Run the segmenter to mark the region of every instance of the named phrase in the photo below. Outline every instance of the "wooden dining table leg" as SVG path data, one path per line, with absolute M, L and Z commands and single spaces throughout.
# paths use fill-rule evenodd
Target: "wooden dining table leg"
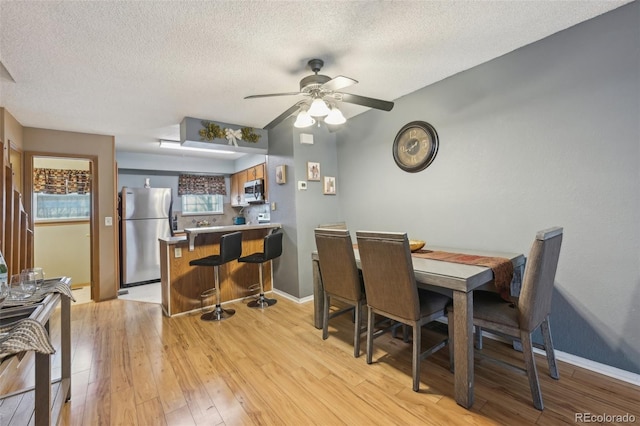
M 473 344 L 473 292 L 453 291 L 454 317 L 454 334 L 453 338 L 454 342 L 454 360 L 455 370 L 454 375 L 455 385 L 455 398 L 457 403 L 465 408 L 469 408 L 473 405 L 474 393 L 474 366 L 473 357 L 474 353 Z

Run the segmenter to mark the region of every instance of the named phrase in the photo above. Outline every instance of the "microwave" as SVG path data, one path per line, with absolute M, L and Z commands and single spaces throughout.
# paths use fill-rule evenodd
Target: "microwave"
M 247 203 L 264 203 L 264 179 L 257 179 L 255 180 L 247 181 L 244 185 L 244 198 Z

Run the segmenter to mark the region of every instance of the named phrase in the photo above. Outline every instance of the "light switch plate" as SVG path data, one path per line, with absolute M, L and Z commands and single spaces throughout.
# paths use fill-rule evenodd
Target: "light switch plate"
M 307 182 L 305 181 L 298 181 L 298 190 L 306 190 L 307 188 Z
M 175 249 L 174 247 L 174 254 L 175 258 L 181 258 L 182 256 L 182 249 L 180 247 L 176 247 Z
M 112 226 L 113 224 L 113 218 L 111 217 L 105 217 L 105 226 Z

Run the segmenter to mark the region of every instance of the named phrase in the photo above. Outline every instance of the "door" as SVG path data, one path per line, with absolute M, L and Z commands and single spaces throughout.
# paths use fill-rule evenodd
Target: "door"
M 33 156 L 31 160 L 32 166 L 32 175 L 25 183 L 29 182 L 31 186 L 27 198 L 30 194 L 30 208 L 33 224 L 34 266 L 42 267 L 47 277 L 66 276 L 73 278 L 71 284 L 74 291 L 74 297 L 80 301 L 88 301 L 93 299 L 92 290 L 92 268 L 95 252 L 93 248 L 92 233 L 93 193 L 90 184 L 92 177 L 92 163 L 90 159 Z M 60 181 L 68 185 L 64 191 L 43 191 L 38 175 L 42 173 L 46 175 L 51 186 L 56 186 Z M 69 184 L 75 179 L 78 185 Z M 68 178 L 73 174 L 74 178 Z

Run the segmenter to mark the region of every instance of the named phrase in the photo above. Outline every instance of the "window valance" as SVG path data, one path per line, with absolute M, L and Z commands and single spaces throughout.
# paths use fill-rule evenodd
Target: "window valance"
M 182 174 L 179 176 L 178 187 L 178 196 L 187 195 L 227 195 L 224 176 L 209 176 L 186 174 Z
M 83 194 L 91 192 L 91 172 L 87 170 L 55 169 L 41 168 L 35 168 L 33 172 L 33 187 L 35 192 L 50 194 L 65 194 L 74 193 Z

